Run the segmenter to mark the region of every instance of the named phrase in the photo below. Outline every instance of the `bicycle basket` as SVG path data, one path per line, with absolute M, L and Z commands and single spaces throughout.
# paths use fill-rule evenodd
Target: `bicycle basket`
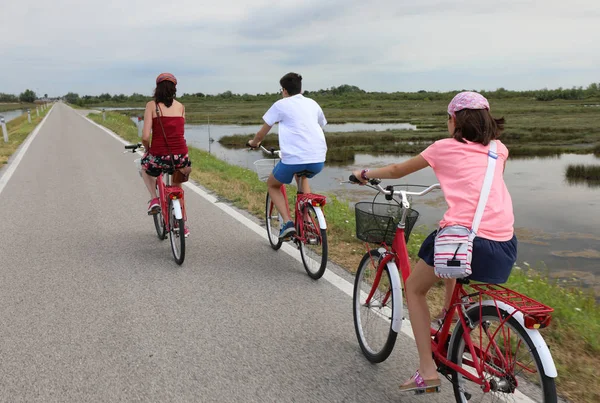
M 367 202 L 360 202 L 355 205 L 356 231 L 356 237 L 364 242 L 375 243 L 384 243 L 391 245 L 395 235 L 396 228 L 402 217 L 403 209 L 399 204 L 391 204 Z M 405 241 L 408 242 L 410 234 L 418 218 L 419 214 L 416 210 L 409 209 L 406 219 L 405 226 Z
M 279 161 L 279 159 L 261 159 L 254 162 L 255 169 L 258 175 L 260 181 L 266 182 L 274 167 Z

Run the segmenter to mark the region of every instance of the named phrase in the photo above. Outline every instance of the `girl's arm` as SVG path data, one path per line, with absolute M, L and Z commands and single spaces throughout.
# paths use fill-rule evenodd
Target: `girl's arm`
M 150 146 L 150 141 L 152 122 L 152 113 L 154 106 L 154 100 L 147 103 L 144 115 L 144 121 L 142 133 L 142 143 L 145 149 L 145 152 L 148 153 Z
M 361 175 L 365 170 L 358 170 L 353 172 L 353 173 L 357 179 L 364 183 L 366 182 L 365 177 L 368 179 L 374 178 L 385 179 L 395 179 L 400 178 L 427 167 L 430 165 L 420 154 L 404 162 L 396 164 L 392 164 L 385 167 L 372 169 L 373 170 L 366 170 L 365 174 Z

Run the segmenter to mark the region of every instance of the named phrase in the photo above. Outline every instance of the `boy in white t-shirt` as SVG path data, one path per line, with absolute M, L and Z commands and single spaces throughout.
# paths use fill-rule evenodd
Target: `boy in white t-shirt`
M 283 98 L 274 103 L 263 117 L 264 123 L 253 139 L 249 141 L 247 145 L 253 148 L 258 147 L 273 125 L 279 122 L 279 144 L 281 152 L 281 160 L 275 167 L 267 182 L 269 194 L 285 223 L 278 237 L 283 240 L 289 239 L 296 232 L 294 225 L 288 212 L 287 203 L 281 191 L 282 184 L 290 184 L 295 175 L 299 192 L 310 193 L 308 178 L 312 178 L 323 169 L 327 148 L 324 134 L 322 129 L 327 123 L 321 107 L 313 100 L 303 96 L 301 86 L 302 76 L 295 73 L 288 73 L 281 78 L 280 82 Z

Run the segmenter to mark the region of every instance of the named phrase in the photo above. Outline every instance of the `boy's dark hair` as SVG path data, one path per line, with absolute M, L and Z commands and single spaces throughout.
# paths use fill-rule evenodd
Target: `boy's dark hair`
M 170 107 L 173 103 L 174 98 L 176 93 L 176 86 L 173 82 L 165 80 L 157 84 L 154 94 L 154 99 L 156 103 L 162 102 L 166 107 Z
M 302 89 L 301 80 L 302 82 L 302 76 L 296 73 L 290 72 L 285 75 L 280 79 L 280 83 L 281 87 L 287 91 L 290 96 L 296 95 L 301 93 Z
M 455 123 L 455 127 L 453 137 L 458 141 L 465 143 L 465 139 L 469 141 L 479 143 L 483 145 L 488 145 L 490 141 L 499 138 L 504 128 L 505 118 L 497 119 L 493 118 L 488 110 L 484 109 L 464 109 L 456 112 Z

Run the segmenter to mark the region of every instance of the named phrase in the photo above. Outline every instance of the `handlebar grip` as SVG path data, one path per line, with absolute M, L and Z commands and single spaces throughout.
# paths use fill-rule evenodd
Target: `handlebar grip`
M 361 181 L 356 178 L 356 177 L 353 173 L 351 176 L 350 174 L 349 180 L 350 182 L 357 183 L 361 183 Z

